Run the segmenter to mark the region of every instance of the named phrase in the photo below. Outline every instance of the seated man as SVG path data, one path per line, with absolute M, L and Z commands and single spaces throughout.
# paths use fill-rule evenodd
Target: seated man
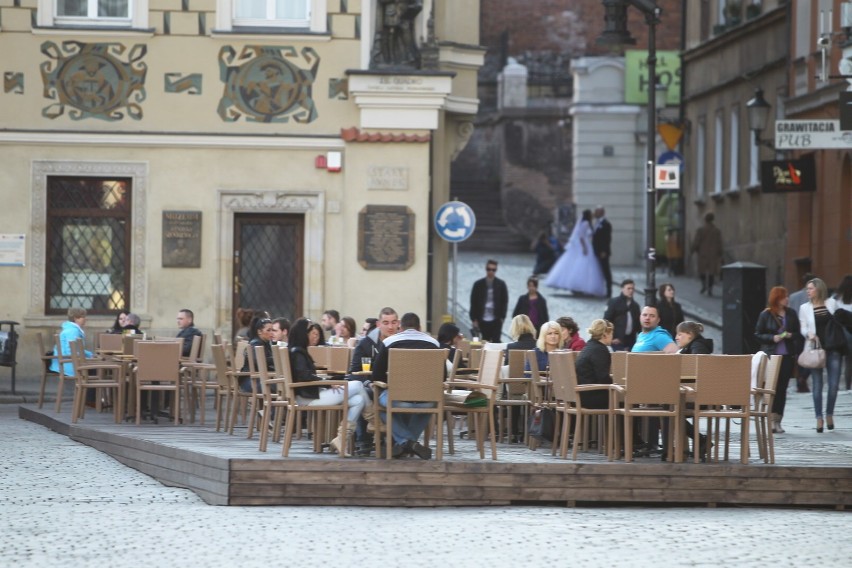
M 651 352 L 676 353 L 678 349 L 677 345 L 674 341 L 669 332 L 660 326 L 660 319 L 657 307 L 653 306 L 645 306 L 642 310 L 640 316 L 640 322 L 642 331 L 637 335 L 635 343 L 630 351 L 635 352 Z
M 415 313 L 405 313 L 400 320 L 402 331 L 389 337 L 382 342 L 382 346 L 372 363 L 373 380 L 387 382 L 388 358 L 389 350 L 394 348 L 411 349 L 440 349 L 439 341 L 420 331 L 420 319 Z M 393 458 L 414 454 L 425 460 L 431 459 L 432 450 L 418 442 L 431 417 L 427 414 L 398 414 L 393 416 L 392 433 L 394 444 L 391 450 Z M 434 403 L 427 403 L 398 401 L 394 403 L 396 407 L 413 408 L 432 408 Z M 387 389 L 380 394 L 379 405 L 387 407 Z M 385 420 L 385 416 L 382 412 L 382 419 Z
M 653 306 L 645 306 L 642 310 L 640 316 L 641 331 L 637 336 L 631 352 L 661 352 L 669 354 L 676 353 L 679 349 L 670 334 L 660 325 L 660 319 L 657 307 Z M 658 452 L 658 440 L 660 424 L 659 418 L 649 418 L 649 430 L 650 440 L 644 449 L 637 450 L 636 455 L 643 455 Z M 637 434 L 640 429 L 636 429 Z
M 178 312 L 177 321 L 179 327 L 179 331 L 176 337 L 183 338 L 182 353 L 182 357 L 189 357 L 191 350 L 194 336 L 201 336 L 203 333 L 194 326 L 194 315 L 192 311 L 188 309 L 182 309 Z

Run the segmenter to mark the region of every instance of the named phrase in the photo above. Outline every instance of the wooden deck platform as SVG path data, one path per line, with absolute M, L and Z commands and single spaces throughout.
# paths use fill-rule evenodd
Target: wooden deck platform
M 418 507 L 553 504 L 572 506 L 587 504 L 740 505 L 852 508 L 852 459 L 846 447 L 834 452 L 816 452 L 805 443 L 780 440 L 776 447 L 776 465 L 765 465 L 754 456 L 749 466 L 733 462 L 714 464 L 672 464 L 649 458 L 630 463 L 608 462 L 597 453 L 584 453 L 577 463 L 551 456 L 549 448 L 532 452 L 524 446 L 499 444 L 498 461 L 480 460 L 472 441 L 456 441 L 456 454 L 441 461 L 357 459 L 342 459 L 333 455 L 312 453 L 306 440 L 295 441 L 289 458 L 281 458 L 280 445 L 270 443 L 268 453 L 259 453 L 257 436 L 248 441 L 245 428 L 238 429 L 233 437 L 210 426 L 159 424 L 113 424 L 111 414 L 88 413 L 83 421 L 71 425 L 68 412 L 57 415 L 50 409 L 21 405 L 19 416 L 102 451 L 124 464 L 149 475 L 167 485 L 188 488 L 212 505 L 313 505 Z

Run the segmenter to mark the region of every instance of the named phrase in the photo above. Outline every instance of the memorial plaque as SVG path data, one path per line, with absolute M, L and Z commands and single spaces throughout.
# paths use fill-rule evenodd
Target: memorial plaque
M 406 270 L 414 263 L 415 215 L 407 206 L 368 205 L 359 212 L 358 233 L 358 262 L 367 270 Z
M 409 187 L 409 169 L 406 167 L 380 166 L 368 166 L 367 173 L 367 190 L 407 190 Z
M 198 211 L 164 211 L 162 229 L 162 266 L 170 268 L 199 268 L 201 264 L 200 256 L 201 250 L 201 219 L 202 213 Z

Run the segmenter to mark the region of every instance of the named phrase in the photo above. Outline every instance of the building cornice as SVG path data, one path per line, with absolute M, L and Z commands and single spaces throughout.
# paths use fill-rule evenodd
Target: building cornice
M 343 144 L 338 136 L 321 137 L 317 136 L 298 137 L 294 136 L 280 137 L 241 135 L 233 136 L 155 133 L 151 134 L 137 133 L 97 133 L 38 131 L 6 131 L 0 131 L 0 144 L 59 145 L 158 147 L 232 148 L 283 149 L 315 149 L 342 148 Z

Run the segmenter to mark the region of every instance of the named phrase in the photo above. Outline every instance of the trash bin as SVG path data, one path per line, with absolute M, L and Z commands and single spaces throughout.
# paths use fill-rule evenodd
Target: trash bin
M 18 334 L 15 330 L 15 325 L 20 325 L 19 322 L 4 320 L 0 322 L 0 366 L 11 367 L 11 392 L 15 395 L 16 365 L 16 355 Z
M 759 347 L 755 334 L 756 323 L 760 313 L 766 307 L 766 267 L 751 262 L 736 262 L 722 267 L 722 277 L 723 293 L 722 297 L 723 311 L 723 354 L 746 354 L 755 353 Z

